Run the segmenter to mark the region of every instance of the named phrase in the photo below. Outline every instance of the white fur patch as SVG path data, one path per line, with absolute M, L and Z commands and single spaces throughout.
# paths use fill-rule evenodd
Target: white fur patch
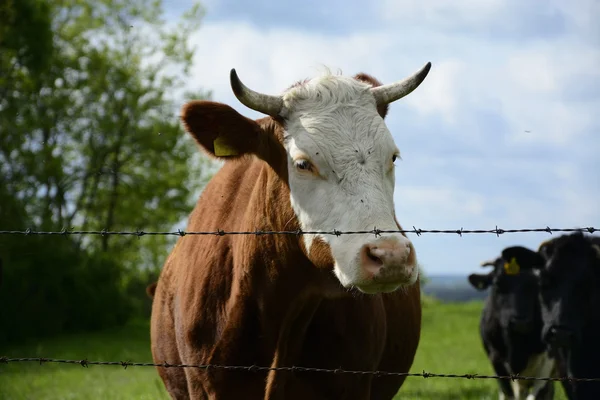
M 327 74 L 291 89 L 283 95 L 287 121 L 284 143 L 288 154 L 288 163 L 291 204 L 304 231 L 327 230 L 351 231 L 379 229 L 384 230 L 398 230 L 394 217 L 394 203 L 393 199 L 395 180 L 393 156 L 399 152 L 389 131 L 377 111 L 374 99 L 369 90 L 369 85 L 349 77 Z M 344 287 L 360 286 L 366 279 L 359 265 L 359 252 L 363 246 L 376 240 L 374 235 L 359 234 L 338 236 L 319 235 L 330 247 L 335 262 L 334 273 Z M 295 164 L 296 159 L 307 159 L 318 169 L 320 177 L 298 169 Z M 381 234 L 395 237 L 399 244 L 405 245 L 409 243 L 407 238 L 399 234 Z M 412 266 L 410 284 L 417 280 L 418 268 Z M 314 236 L 304 235 L 306 246 L 309 252 Z
M 525 369 L 519 373 L 520 376 L 537 377 L 552 377 L 555 372 L 555 360 L 549 357 L 547 353 L 545 352 L 531 356 Z M 519 380 L 510 381 L 515 395 L 513 398 L 517 400 L 525 398 L 527 400 L 535 400 L 539 392 L 547 382 L 540 380 L 533 381 Z M 506 365 L 508 370 L 510 371 L 509 365 Z M 510 372 L 514 374 L 516 372 Z

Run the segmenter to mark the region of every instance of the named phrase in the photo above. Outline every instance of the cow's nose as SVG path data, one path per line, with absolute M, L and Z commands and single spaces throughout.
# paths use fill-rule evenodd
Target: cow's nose
M 414 263 L 410 262 L 411 256 L 411 250 L 410 241 L 405 238 L 383 238 L 372 243 L 367 244 L 363 247 L 361 257 L 361 267 L 371 279 L 383 275 L 410 275 L 414 267 Z
M 510 324 L 511 328 L 520 333 L 526 333 L 530 331 L 532 327 L 532 323 L 531 319 L 522 317 L 514 317 L 510 319 Z
M 575 335 L 572 330 L 562 326 L 551 326 L 548 330 L 545 336 L 544 340 L 552 346 L 561 347 L 565 347 L 570 345 L 573 341 Z

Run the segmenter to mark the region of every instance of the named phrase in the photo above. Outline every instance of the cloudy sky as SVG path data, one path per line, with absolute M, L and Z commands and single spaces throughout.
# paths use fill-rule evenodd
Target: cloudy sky
M 404 78 L 431 60 L 433 67 L 423 84 L 407 97 L 392 104 L 386 122 L 404 158 L 397 164 L 395 202 L 399 222 L 406 228 L 437 229 L 473 229 L 557 227 L 600 227 L 600 115 L 593 113 L 600 111 L 600 24 L 595 22 L 600 13 L 600 2 L 593 0 L 564 1 L 478 0 L 452 1 L 386 0 L 369 3 L 352 0 L 275 2 L 271 1 L 205 0 L 206 15 L 202 29 L 191 39 L 196 47 L 193 85 L 212 90 L 213 100 L 227 103 L 248 117 L 262 116 L 239 104 L 229 86 L 229 70 L 234 67 L 243 81 L 255 90 L 277 94 L 295 81 L 318 74 L 321 64 L 350 74 L 364 71 L 387 83 Z M 480 261 L 496 256 L 503 247 L 518 244 L 535 248 L 551 235 L 544 233 L 516 233 L 497 236 L 490 234 L 447 235 L 435 234 L 411 235 L 421 262 L 428 274 L 464 274 L 479 270 Z M 192 4 L 192 0 L 165 0 L 166 13 L 173 19 Z

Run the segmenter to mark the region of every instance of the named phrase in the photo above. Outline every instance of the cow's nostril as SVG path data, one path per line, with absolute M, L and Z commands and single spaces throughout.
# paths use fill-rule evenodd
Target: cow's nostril
M 378 265 L 383 265 L 383 261 L 379 257 L 372 253 L 376 252 L 377 248 L 377 247 L 373 246 L 375 247 L 367 247 L 366 252 L 367 257 L 372 261 Z

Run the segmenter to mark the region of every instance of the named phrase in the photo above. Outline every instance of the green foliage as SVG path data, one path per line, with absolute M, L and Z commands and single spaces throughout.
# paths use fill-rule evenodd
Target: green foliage
M 0 66 L 0 84 L 9 76 L 7 68 L 16 64 L 36 73 L 46 68 L 51 57 L 52 49 L 52 37 L 49 14 L 50 8 L 47 2 L 42 0 L 3 0 L 0 4 L 0 47 L 5 53 L 1 59 L 4 61 Z
M 437 306 L 437 305 L 441 304 L 440 300 L 433 296 L 425 294 L 426 293 L 421 292 L 421 306 L 424 308 Z
M 0 17 L 7 23 L 0 26 L 0 229 L 60 230 L 73 228 L 89 230 L 170 230 L 187 216 L 199 190 L 211 176 L 213 168 L 183 131 L 178 119 L 179 109 L 186 96 L 193 51 L 188 39 L 198 28 L 204 10 L 196 4 L 175 24 L 164 21 L 161 1 L 155 0 L 10 0 L 0 6 Z M 162 237 L 106 236 L 37 237 L 33 236 L 0 237 L 0 257 L 4 262 L 4 277 L 0 293 L 0 326 L 12 326 L 13 333 L 0 333 L 0 342 L 29 335 L 42 336 L 67 330 L 92 329 L 123 323 L 132 315 L 148 312 L 148 300 L 143 289 L 157 274 L 174 237 Z M 195 98 L 209 98 L 210 94 L 195 88 Z
M 71 240 L 60 237 L 38 237 L 24 240 L 3 241 L 0 249 L 4 265 L 2 290 L 0 292 L 0 301 L 3 305 L 0 309 L 0 343 L 16 341 L 28 336 L 42 336 L 55 334 L 64 331 L 76 332 L 88 329 L 94 329 L 125 323 L 133 310 L 123 290 L 116 283 L 121 277 L 120 267 L 115 260 L 99 255 L 93 258 L 76 250 Z

